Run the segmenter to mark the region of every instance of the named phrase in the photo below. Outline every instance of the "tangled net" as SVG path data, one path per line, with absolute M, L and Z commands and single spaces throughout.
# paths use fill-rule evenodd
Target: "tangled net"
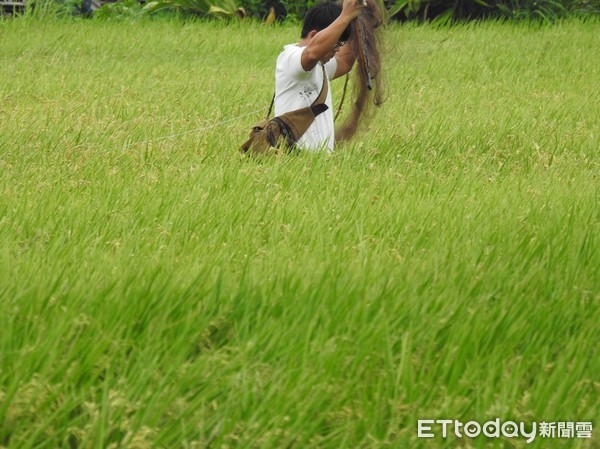
M 357 56 L 358 70 L 355 70 L 356 76 L 352 97 L 353 101 L 352 109 L 349 115 L 336 131 L 336 141 L 349 141 L 355 134 L 362 119 L 369 119 L 372 111 L 371 105 L 380 106 L 384 101 L 384 93 L 381 72 L 381 25 L 383 25 L 384 18 L 379 0 L 370 0 L 357 19 L 353 22 L 351 36 L 349 42 Z M 368 100 L 372 94 L 372 101 Z

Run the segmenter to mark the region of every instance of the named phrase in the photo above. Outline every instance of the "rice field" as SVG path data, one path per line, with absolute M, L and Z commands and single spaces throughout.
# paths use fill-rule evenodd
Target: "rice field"
M 272 94 L 274 61 L 282 46 L 298 40 L 299 24 L 275 25 L 174 20 L 111 21 L 0 20 L 0 449 L 289 448 L 600 448 L 600 382 L 600 21 L 570 21 L 547 25 L 483 22 L 450 27 L 395 25 L 386 30 L 384 58 L 387 100 L 353 142 L 341 144 L 332 152 L 254 160 L 241 157 L 238 150 L 252 124 L 265 114 Z M 442 436 L 438 425 L 433 438 L 419 438 L 419 420 L 497 420 L 520 422 L 591 423 L 593 431 L 540 437 L 528 444 L 524 437 Z M 342 80 L 332 83 L 335 106 L 340 99 Z

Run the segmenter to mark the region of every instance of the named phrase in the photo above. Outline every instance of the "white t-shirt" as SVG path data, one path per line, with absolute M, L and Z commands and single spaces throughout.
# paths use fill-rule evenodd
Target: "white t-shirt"
M 311 71 L 306 72 L 301 65 L 301 54 L 306 47 L 301 47 L 296 44 L 285 45 L 276 62 L 274 113 L 278 115 L 304 107 L 310 106 L 320 93 L 323 82 L 323 75 L 322 64 L 318 63 Z M 326 111 L 318 115 L 313 123 L 297 143 L 299 148 L 307 150 L 314 150 L 325 149 L 332 152 L 334 143 L 334 120 L 331 95 L 329 87 L 329 81 L 335 74 L 337 67 L 337 61 L 333 58 L 324 65 L 327 76 L 328 91 L 325 103 L 328 107 Z

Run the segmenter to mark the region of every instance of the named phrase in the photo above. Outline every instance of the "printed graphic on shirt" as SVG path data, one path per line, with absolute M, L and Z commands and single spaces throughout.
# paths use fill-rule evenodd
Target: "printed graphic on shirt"
M 299 94 L 309 105 L 313 101 L 312 98 L 315 98 L 315 90 L 313 89 L 309 86 L 303 86 L 301 90 L 300 89 Z

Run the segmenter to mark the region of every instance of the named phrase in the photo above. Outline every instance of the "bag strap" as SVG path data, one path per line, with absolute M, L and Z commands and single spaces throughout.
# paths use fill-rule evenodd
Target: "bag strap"
M 323 77 L 323 83 L 320 92 L 318 96 L 311 105 L 312 106 L 319 104 L 325 103 L 326 97 L 328 92 L 327 83 L 326 73 L 324 65 L 322 65 Z M 268 112 L 265 118 L 268 119 L 270 116 L 274 105 L 275 93 L 274 93 L 270 104 Z
M 336 113 L 334 117 L 334 122 L 338 117 L 342 110 L 342 106 L 343 106 L 346 94 L 349 78 L 349 73 L 346 73 L 342 96 Z
M 270 116 L 274 105 L 275 93 L 274 93 L 272 97 L 272 98 L 267 115 L 266 115 L 265 119 L 269 119 Z
M 321 89 L 321 90 L 318 96 L 313 102 L 311 106 L 317 105 L 315 104 L 325 103 L 326 97 L 328 92 L 327 77 L 324 64 L 323 66 L 322 64 L 323 79 L 323 83 Z

